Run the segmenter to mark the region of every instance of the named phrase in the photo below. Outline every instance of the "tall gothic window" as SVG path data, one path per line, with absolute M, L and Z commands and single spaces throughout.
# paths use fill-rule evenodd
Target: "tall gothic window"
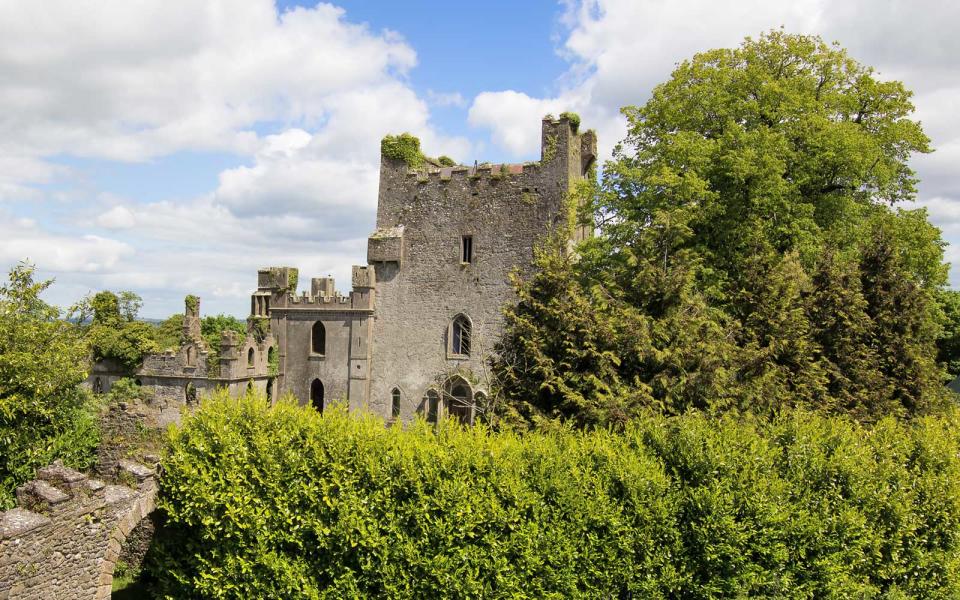
M 252 347 L 248 350 L 248 354 L 247 358 L 248 362 L 248 367 L 253 367 L 255 362 L 255 351 Z
M 312 332 L 312 338 L 311 347 L 312 353 L 321 355 L 325 354 L 325 329 L 322 322 L 318 321 L 313 325 Z
M 400 415 L 401 407 L 401 391 L 397 388 L 393 388 L 391 395 L 391 417 L 394 419 L 398 419 Z
M 450 331 L 450 353 L 454 355 L 469 356 L 471 349 L 471 324 L 469 319 L 465 315 L 461 314 L 455 317 L 452 323 Z

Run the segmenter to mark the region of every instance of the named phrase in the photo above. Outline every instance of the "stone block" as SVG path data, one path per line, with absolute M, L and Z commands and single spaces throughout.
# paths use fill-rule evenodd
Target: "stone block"
M 21 508 L 14 508 L 0 514 L 0 540 L 13 538 L 22 536 L 31 531 L 50 523 L 50 518 Z
M 60 489 L 71 493 L 86 486 L 87 476 L 73 469 L 63 466 L 62 462 L 58 461 L 37 471 L 37 478 L 50 483 Z
M 29 507 L 52 508 L 62 504 L 70 500 L 71 496 L 46 482 L 41 480 L 34 480 L 17 488 L 16 493 L 18 504 Z

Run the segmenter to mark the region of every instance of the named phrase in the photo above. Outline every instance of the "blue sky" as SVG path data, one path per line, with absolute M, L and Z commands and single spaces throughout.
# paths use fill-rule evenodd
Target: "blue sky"
M 827 1 L 599 0 L 457 3 L 351 1 L 325 5 L 311 2 L 151 0 L 135 4 L 108 0 L 85 6 L 63 0 L 40 4 L 0 0 L 0 259 L 6 268 L 25 258 L 36 264 L 42 276 L 57 278 L 47 297 L 63 306 L 96 289 L 132 289 L 145 297 L 143 316 L 162 317 L 181 310 L 184 294 L 200 294 L 204 313 L 246 314 L 257 267 L 285 264 L 301 268 L 301 280 L 333 273 L 344 290 L 351 265 L 365 260 L 365 236 L 372 230 L 376 198 L 378 141 L 384 133 L 410 131 L 422 138 L 427 153 L 500 162 L 537 158 L 540 116 L 575 109 L 599 134 L 603 153 L 624 135 L 619 106 L 643 103 L 653 85 L 667 78 L 675 63 L 707 48 L 736 45 L 744 37 L 778 26 L 839 41 L 858 60 L 876 66 L 883 77 L 902 79 L 916 94 L 917 114 L 938 151 L 913 161 L 922 179 L 919 199 L 951 242 L 947 259 L 954 260 L 960 247 L 960 190 L 955 173 L 960 156 L 960 42 L 953 31 L 960 9 L 951 3 L 852 0 L 837 6 Z

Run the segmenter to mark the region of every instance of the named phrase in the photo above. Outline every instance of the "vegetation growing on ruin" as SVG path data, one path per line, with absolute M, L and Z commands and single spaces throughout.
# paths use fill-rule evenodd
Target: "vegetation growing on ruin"
M 562 112 L 560 115 L 560 119 L 567 119 L 573 131 L 575 134 L 578 130 L 581 122 L 581 118 L 577 113 L 571 112 Z
M 137 311 L 142 303 L 139 296 L 131 292 L 121 292 L 119 295 L 109 291 L 102 291 L 80 301 L 77 309 L 82 315 L 91 314 L 89 325 L 83 326 L 86 339 L 89 343 L 93 359 L 113 361 L 130 374 L 140 367 L 145 356 L 161 349 L 157 342 L 157 331 L 155 327 L 137 319 Z M 87 319 L 81 319 L 79 323 L 86 323 Z
M 518 287 L 520 303 L 507 314 L 507 328 L 496 368 L 506 399 L 503 418 L 526 427 L 564 419 L 583 425 L 622 425 L 649 408 L 676 415 L 692 409 L 770 415 L 799 404 L 872 421 L 887 415 L 916 416 L 936 411 L 950 401 L 943 386 L 951 336 L 941 334 L 946 276 L 940 232 L 928 222 L 925 211 L 894 206 L 915 197 L 916 180 L 908 162 L 911 154 L 928 152 L 928 140 L 911 114 L 910 93 L 898 82 L 878 81 L 872 71 L 818 38 L 773 31 L 736 48 L 708 51 L 682 63 L 644 106 L 624 108 L 629 130 L 590 196 L 598 235 L 567 257 L 562 240 L 543 248 L 536 259 L 539 273 Z
M 91 395 L 78 387 L 86 377 L 89 366 L 88 347 L 78 326 L 65 319 L 59 310 L 43 301 L 40 296 L 53 282 L 35 280 L 33 266 L 22 264 L 10 269 L 8 281 L 0 287 L 0 510 L 12 507 L 14 488 L 32 478 L 36 470 L 58 458 L 71 467 L 84 468 L 92 464 L 99 437 L 95 414 L 98 407 Z
M 154 544 L 152 569 L 164 597 L 219 597 L 228 589 L 231 596 L 251 598 L 437 597 L 688 598 L 741 597 L 953 597 L 960 593 L 960 488 L 960 418 L 955 411 L 909 423 L 887 418 L 871 426 L 803 411 L 786 411 L 773 421 L 711 417 L 695 412 L 679 417 L 640 414 L 620 435 L 603 430 L 577 432 L 568 428 L 524 435 L 444 424 L 386 428 L 380 419 L 331 408 L 323 414 L 284 400 L 271 407 L 263 396 L 229 399 L 222 395 L 206 401 L 170 438 L 158 502 L 167 516 L 167 535 Z
M 437 161 L 441 166 L 448 167 L 455 166 L 458 164 L 453 159 L 446 155 L 442 155 L 438 157 Z
M 219 376 L 222 336 L 224 331 L 234 331 L 240 341 L 246 337 L 246 325 L 244 321 L 229 315 L 219 314 L 214 316 L 206 316 L 201 319 L 201 334 L 209 352 L 207 358 L 208 376 Z
M 404 133 L 399 135 L 386 135 L 381 141 L 381 155 L 386 158 L 403 161 L 410 167 L 414 169 L 418 169 L 425 164 L 426 158 L 421 151 L 419 138 L 408 133 Z
M 185 307 L 189 313 L 195 315 L 199 314 L 199 309 L 200 301 L 199 297 L 192 295 L 185 296 Z

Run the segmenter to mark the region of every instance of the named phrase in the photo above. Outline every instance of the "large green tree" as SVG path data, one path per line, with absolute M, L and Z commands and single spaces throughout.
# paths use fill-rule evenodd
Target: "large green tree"
M 541 416 L 569 416 L 557 408 L 584 394 L 586 405 L 608 403 L 606 396 L 592 390 L 645 387 L 650 394 L 631 393 L 634 409 L 649 401 L 671 412 L 695 406 L 768 412 L 788 404 L 813 404 L 871 419 L 886 412 L 919 414 L 942 402 L 942 374 L 937 367 L 935 342 L 942 319 L 936 298 L 946 281 L 942 239 L 922 210 L 906 210 L 893 205 L 915 198 L 917 180 L 908 163 L 911 154 L 929 152 L 928 140 L 912 114 L 911 93 L 899 82 L 878 80 L 873 71 L 817 37 L 772 31 L 732 49 L 711 50 L 681 63 L 644 105 L 623 108 L 628 132 L 605 167 L 590 205 L 600 235 L 579 247 L 578 259 L 563 276 L 577 283 L 563 285 L 565 295 L 585 290 L 581 305 L 529 301 L 532 294 L 551 293 L 549 259 L 540 259 L 541 275 L 522 286 L 519 305 L 509 313 L 506 341 L 498 367 L 510 405 L 528 405 L 531 390 L 541 390 L 535 412 Z M 602 338 L 612 367 L 601 371 L 564 360 L 567 354 L 551 351 L 558 339 L 576 345 L 576 336 L 553 324 L 595 323 L 584 339 Z M 539 374 L 573 368 L 565 380 L 589 382 L 556 396 L 549 378 L 533 373 L 518 385 L 516 343 L 542 339 Z M 640 347 L 634 334 L 622 339 L 609 321 L 644 324 Z
M 9 281 L 0 288 L 0 510 L 12 504 L 14 487 L 32 477 L 37 468 L 45 465 L 55 458 L 62 458 L 69 466 L 86 467 L 91 463 L 98 436 L 96 424 L 89 398 L 78 386 L 87 377 L 88 349 L 77 326 L 61 318 L 59 310 L 43 301 L 40 295 L 52 282 L 34 280 L 34 268 L 21 264 L 10 271 Z

